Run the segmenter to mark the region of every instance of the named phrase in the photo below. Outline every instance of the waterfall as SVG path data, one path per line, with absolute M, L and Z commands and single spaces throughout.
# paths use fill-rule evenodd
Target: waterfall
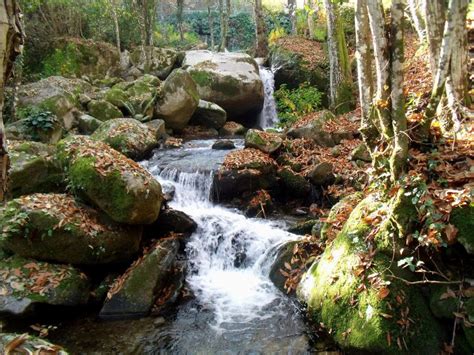
M 278 117 L 276 103 L 274 96 L 275 81 L 274 76 L 274 72 L 273 68 L 268 68 L 260 65 L 260 76 L 262 81 L 264 85 L 264 96 L 265 94 L 264 106 L 259 116 L 258 120 L 258 124 L 262 129 L 273 128 L 278 121 Z

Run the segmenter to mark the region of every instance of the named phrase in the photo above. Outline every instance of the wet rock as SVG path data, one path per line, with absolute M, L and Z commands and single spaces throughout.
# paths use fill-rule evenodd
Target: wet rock
M 57 148 L 57 156 L 62 165 L 66 169 L 70 183 L 74 189 L 80 193 L 106 213 L 116 222 L 130 224 L 149 224 L 154 222 L 158 217 L 163 198 L 160 185 L 152 175 L 141 166 L 110 147 L 104 143 L 94 141 L 87 137 L 81 136 L 73 136 L 60 142 Z
M 278 170 L 278 175 L 281 183 L 283 187 L 283 191 L 285 191 L 288 196 L 293 197 L 307 197 L 311 190 L 311 184 L 307 181 L 305 177 L 293 171 L 292 169 L 287 167 L 283 167 Z
M 103 122 L 91 137 L 93 140 L 102 141 L 129 158 L 136 160 L 141 160 L 148 156 L 154 148 L 158 146 L 158 142 L 155 135 L 153 133 L 146 125 L 134 119 L 128 118 L 120 118 Z
M 172 274 L 172 270 L 175 263 L 179 245 L 178 241 L 171 239 L 164 239 L 155 244 L 145 255 L 134 263 L 115 283 L 112 287 L 104 304 L 100 312 L 100 317 L 106 319 L 117 319 L 144 316 L 148 314 L 154 304 L 157 295 L 169 282 L 168 277 Z
M 169 232 L 182 233 L 191 233 L 195 231 L 197 227 L 196 222 L 188 215 L 181 211 L 170 208 L 167 208 L 160 212 L 160 214 L 156 222 L 146 227 L 145 233 L 151 236 L 163 235 Z
M 109 102 L 104 100 L 91 100 L 87 106 L 89 114 L 94 117 L 101 121 L 105 121 L 117 118 L 123 117 L 123 113 L 115 106 Z
M 365 162 L 371 162 L 372 160 L 369 152 L 365 144 L 361 144 L 355 148 L 351 153 L 351 160 L 358 161 L 356 160 L 361 160 Z
M 242 125 L 236 122 L 231 121 L 227 121 L 224 125 L 219 131 L 220 136 L 229 137 L 237 136 L 241 136 L 245 134 L 247 129 Z
M 319 221 L 315 219 L 311 219 L 311 220 L 302 221 L 297 223 L 288 229 L 289 232 L 295 234 L 302 235 L 311 234 L 314 226 L 319 223 Z
M 199 100 L 199 95 L 196 84 L 188 72 L 180 69 L 175 69 L 169 76 L 164 83 L 161 92 L 161 96 L 155 108 L 155 117 L 162 119 L 165 121 L 167 128 L 170 128 L 174 130 L 181 130 L 187 125 L 198 106 Z
M 82 113 L 77 115 L 77 122 L 78 128 L 80 133 L 88 135 L 92 134 L 99 127 L 102 122 L 94 117 L 90 116 L 91 115 L 83 114 Z
M 0 333 L 0 349 L 6 349 L 9 344 L 19 343 L 18 345 L 10 354 L 17 354 L 23 353 L 32 354 L 36 352 L 42 354 L 49 353 L 53 353 L 57 355 L 69 355 L 62 347 L 51 343 L 43 339 L 26 334 L 4 333 Z M 40 351 L 37 349 L 41 349 Z
M 65 265 L 51 264 L 30 259 L 26 259 L 16 256 L 14 256 L 0 261 L 0 272 L 3 276 L 0 279 L 0 313 L 17 315 L 21 315 L 32 311 L 34 306 L 40 304 L 44 304 L 62 306 L 75 306 L 87 303 L 89 296 L 89 282 L 86 276 L 76 269 L 70 266 Z
M 36 192 L 56 192 L 65 189 L 63 172 L 55 161 L 54 156 L 55 150 L 53 146 L 47 145 L 42 143 L 27 141 L 9 141 L 8 145 L 11 162 L 8 185 L 8 195 L 12 197 L 16 197 Z
M 218 53 L 205 50 L 195 50 L 186 52 L 183 64 L 197 84 L 200 97 L 204 100 L 213 102 L 222 107 L 227 113 L 228 117 L 234 119 L 240 116 L 258 112 L 262 109 L 264 101 L 264 93 L 263 84 L 260 78 L 258 66 L 253 58 L 246 54 L 240 53 Z
M 463 207 L 459 207 L 453 210 L 452 215 L 451 213 L 450 223 L 454 225 L 458 229 L 457 238 L 458 242 L 463 245 L 466 250 L 469 254 L 474 254 L 474 203 L 471 202 L 471 204 Z
M 145 123 L 145 124 L 154 135 L 156 140 L 159 141 L 166 137 L 166 129 L 164 120 L 158 119 L 157 119 L 150 121 Z
M 109 218 L 90 208 L 77 202 L 71 196 L 60 194 L 34 194 L 9 201 L 0 215 L 0 224 L 3 228 L 0 243 L 0 247 L 23 257 L 34 258 L 40 260 L 74 264 L 101 264 L 125 261 L 138 251 L 142 231 L 140 227 L 134 227 L 122 225 L 112 222 Z
M 267 154 L 270 154 L 278 150 L 282 146 L 283 141 L 278 135 L 266 132 L 253 129 L 247 131 L 245 138 L 245 147 L 250 148 L 254 148 L 258 149 Z
M 221 150 L 230 150 L 235 149 L 235 145 L 233 141 L 229 140 L 218 140 L 212 145 L 212 149 Z
M 297 243 L 296 241 L 292 241 L 283 245 L 277 254 L 275 260 L 272 265 L 269 275 L 270 279 L 273 283 L 278 289 L 286 294 L 285 285 L 287 277 L 283 275 L 282 271 L 284 272 L 288 272 L 287 267 L 286 269 L 285 264 L 290 264 L 293 256 L 293 252 L 294 248 Z
M 226 122 L 227 117 L 227 113 L 218 105 L 208 101 L 200 100 L 197 108 L 194 114 L 191 119 L 190 124 L 197 125 L 201 125 L 207 127 L 216 129 L 220 129 Z
M 333 172 L 333 167 L 331 163 L 327 162 L 321 162 L 314 167 L 308 174 L 308 177 L 312 184 L 317 186 L 326 185 L 333 183 L 335 179 Z
M 212 196 L 214 200 L 230 200 L 235 197 L 241 197 L 244 192 L 253 192 L 263 189 L 271 189 L 277 185 L 276 172 L 276 164 L 274 160 L 260 151 L 252 148 L 245 148 L 247 149 L 232 152 L 227 155 L 222 166 L 214 177 L 212 191 Z

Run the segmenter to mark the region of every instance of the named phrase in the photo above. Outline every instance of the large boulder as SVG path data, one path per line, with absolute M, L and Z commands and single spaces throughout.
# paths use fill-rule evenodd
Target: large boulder
M 278 150 L 281 146 L 283 142 L 282 138 L 276 134 L 262 131 L 254 129 L 249 129 L 245 136 L 245 147 L 250 148 L 254 148 L 258 149 L 267 154 L 270 154 Z
M 106 143 L 113 148 L 128 157 L 135 160 L 139 160 L 144 158 L 158 145 L 158 141 L 152 131 L 144 124 L 134 119 L 128 118 L 120 118 L 103 122 L 97 130 L 91 136 L 92 140 L 97 140 Z
M 188 215 L 181 211 L 170 208 L 166 208 L 161 212 L 159 217 L 156 222 L 151 225 L 145 227 L 145 234 L 154 237 L 160 235 L 164 235 L 170 232 L 179 233 L 192 233 L 197 229 L 197 225 L 195 221 Z
M 196 125 L 200 125 L 211 128 L 219 129 L 225 125 L 227 117 L 227 113 L 221 107 L 216 104 L 204 100 L 200 100 L 197 108 L 194 114 L 191 119 L 190 124 Z
M 20 86 L 17 92 L 17 105 L 20 116 L 27 116 L 27 111 L 35 108 L 41 111 L 48 111 L 56 115 L 66 130 L 70 130 L 75 124 L 74 112 L 80 107 L 78 99 L 80 94 L 89 93 L 94 91 L 93 87 L 85 81 L 80 79 L 69 79 L 59 76 L 52 76 L 33 83 Z
M 90 285 L 87 276 L 71 266 L 46 263 L 14 256 L 0 261 L 0 273 L 2 276 L 0 279 L 0 313 L 19 315 L 30 312 L 35 305 L 42 304 L 62 306 L 74 306 L 87 303 L 89 296 L 89 289 Z
M 217 201 L 222 200 L 230 200 L 236 197 L 240 197 L 245 193 L 254 192 L 263 189 L 271 189 L 277 185 L 276 172 L 276 164 L 274 160 L 267 155 L 256 149 L 250 148 L 231 152 L 226 157 L 222 166 L 214 177 L 212 189 L 212 198 Z
M 145 53 L 141 47 L 138 47 L 130 53 L 130 64 L 131 68 L 129 68 L 128 73 L 133 75 L 133 69 L 138 69 L 142 73 L 146 72 L 155 76 L 163 80 L 166 79 L 174 68 L 179 66 L 182 59 L 182 54 L 174 49 L 154 47 L 144 49 L 149 52 L 150 60 L 148 67 L 146 68 Z
M 14 197 L 36 192 L 50 192 L 62 190 L 65 186 L 63 172 L 55 161 L 54 156 L 55 151 L 54 147 L 42 143 L 27 141 L 9 141 L 8 145 L 11 162 L 8 184 L 8 192 L 9 196 Z
M 104 100 L 92 100 L 87 104 L 87 108 L 90 115 L 101 121 L 105 121 L 117 118 L 123 117 L 123 113 L 115 106 L 109 102 Z
M 196 84 L 188 72 L 181 69 L 175 69 L 169 76 L 164 83 L 161 92 L 160 98 L 157 103 L 155 111 L 156 117 L 164 120 L 168 128 L 179 130 L 185 128 L 198 106 L 199 100 L 199 95 Z
M 101 124 L 103 122 L 89 115 L 81 113 L 80 113 L 78 114 L 77 115 L 77 121 L 78 129 L 81 134 L 89 135 L 92 134 Z
M 324 323 L 325 327 L 334 331 L 330 334 L 340 346 L 350 351 L 374 353 L 399 354 L 401 348 L 408 353 L 433 354 L 438 352 L 443 335 L 439 325 L 431 313 L 420 290 L 415 286 L 407 286 L 401 279 L 408 280 L 412 278 L 409 271 L 400 268 L 393 261 L 389 251 L 373 253 L 366 243 L 367 236 L 373 231 L 373 227 L 367 216 L 380 208 L 390 208 L 390 204 L 380 201 L 376 195 L 370 195 L 355 208 L 336 239 L 327 247 L 319 260 L 313 264 L 303 277 L 298 287 L 297 294 L 300 300 L 307 305 L 309 318 Z M 389 229 L 383 227 L 391 223 L 387 218 L 387 224 L 382 223 L 372 239 L 378 246 L 380 241 L 391 239 Z
M 257 64 L 253 58 L 246 54 L 240 53 L 218 53 L 205 50 L 187 51 L 183 63 L 183 67 L 187 69 L 197 84 L 200 97 L 204 100 L 213 102 L 222 107 L 227 113 L 229 118 L 234 119 L 250 114 L 260 112 L 263 107 L 264 99 L 264 90 L 262 81 L 259 75 L 259 69 Z
M 9 201 L 0 215 L 2 230 L 0 237 L 0 246 L 5 250 L 24 257 L 34 258 L 40 260 L 74 264 L 100 264 L 125 261 L 138 251 L 141 235 L 141 227 L 120 225 L 112 221 L 104 215 L 74 200 L 71 196 L 60 194 L 34 194 Z
M 149 224 L 154 222 L 158 217 L 163 198 L 160 184 L 151 174 L 138 164 L 102 142 L 94 141 L 87 137 L 81 136 L 73 136 L 58 143 L 58 158 L 66 170 L 72 187 L 105 212 L 114 220 L 120 223 L 133 224 Z
M 219 131 L 220 136 L 226 137 L 230 137 L 241 136 L 245 134 L 247 130 L 242 124 L 233 121 L 229 121 L 224 124 L 224 125 Z
M 175 264 L 177 255 L 179 248 L 179 241 L 172 239 L 163 239 L 156 243 L 143 257 L 139 259 L 120 277 L 116 281 L 111 287 L 100 313 L 100 318 L 122 318 L 143 316 L 148 314 L 155 302 L 158 293 L 170 282 L 169 278 L 172 273 L 172 269 Z

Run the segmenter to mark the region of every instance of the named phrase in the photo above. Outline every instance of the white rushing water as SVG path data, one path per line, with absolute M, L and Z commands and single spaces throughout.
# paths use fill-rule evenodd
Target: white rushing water
M 273 68 L 269 68 L 262 66 L 259 67 L 260 72 L 260 76 L 264 85 L 265 97 L 264 106 L 259 116 L 258 120 L 258 124 L 262 129 L 273 128 L 278 121 L 276 102 L 274 96 L 274 86 L 275 88 L 274 72 Z
M 214 313 L 214 320 L 212 326 L 219 330 L 225 330 L 229 325 L 244 324 L 254 321 L 274 317 L 276 312 L 282 312 L 279 306 L 285 296 L 278 291 L 269 279 L 269 269 L 279 247 L 286 242 L 298 237 L 282 230 L 283 224 L 273 221 L 247 218 L 240 212 L 213 204 L 208 198 L 212 182 L 212 172 L 181 172 L 173 167 L 164 167 L 156 162 L 157 156 L 144 164 L 164 186 L 174 186 L 175 194 L 170 206 L 188 214 L 197 222 L 198 228 L 187 243 L 187 252 L 190 266 L 187 281 L 200 303 L 212 309 Z M 198 148 L 185 148 L 187 155 L 209 155 L 202 146 Z M 210 153 L 211 140 L 208 149 Z

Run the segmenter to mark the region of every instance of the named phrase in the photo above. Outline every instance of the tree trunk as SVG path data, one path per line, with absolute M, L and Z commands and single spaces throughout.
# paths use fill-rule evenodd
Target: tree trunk
M 208 22 L 210 33 L 210 42 L 211 48 L 213 51 L 215 46 L 214 29 L 214 25 L 212 13 L 211 8 L 211 0 L 207 0 L 208 21 Z
M 338 88 L 342 80 L 341 65 L 340 67 L 338 48 L 336 28 L 336 17 L 334 11 L 334 5 L 332 4 L 332 0 L 324 0 L 324 4 L 325 8 L 327 21 L 328 41 L 329 62 L 330 66 L 330 108 L 335 109 L 337 105 L 337 94 Z
M 226 0 L 226 4 L 224 4 L 223 0 L 219 0 L 219 8 L 221 16 L 221 40 L 219 48 L 219 51 L 224 51 L 227 47 L 228 26 L 230 13 L 230 0 Z
M 255 0 L 254 6 L 256 30 L 256 57 L 265 58 L 268 54 L 268 48 L 267 37 L 265 29 L 265 24 L 263 14 L 262 4 L 262 0 Z
M 307 21 L 308 25 L 309 37 L 310 39 L 314 39 L 315 31 L 315 14 L 317 10 L 317 4 L 314 3 L 314 0 L 308 0 L 307 4 L 308 8 L 308 14 Z
M 116 45 L 118 53 L 120 59 L 121 53 L 121 49 L 120 34 L 120 30 L 118 18 L 117 9 L 119 5 L 118 6 L 117 0 L 112 0 L 112 5 L 111 3 L 112 11 L 112 15 L 114 23 L 115 29 Z
M 4 88 L 7 81 L 10 77 L 15 59 L 21 53 L 24 37 L 21 21 L 21 13 L 18 4 L 16 0 L 2 0 L 0 7 L 0 66 L 2 73 L 0 84 L 0 201 L 3 201 L 7 188 L 8 178 L 9 160 L 5 132 L 3 122 Z
M 444 30 L 446 7 L 444 1 L 434 0 L 424 0 L 423 7 L 426 24 L 425 25 L 427 32 L 428 44 L 429 42 L 430 60 L 431 71 L 434 75 L 436 71 L 439 59 L 440 48 Z
M 183 21 L 184 0 L 177 0 L 177 20 L 180 37 L 181 42 L 185 41 L 184 40 L 184 36 Z
M 291 23 L 291 34 L 296 36 L 297 32 L 296 11 L 297 6 L 296 1 L 297 0 L 288 0 L 288 7 L 289 15 Z
M 421 5 L 420 0 L 408 0 L 408 6 L 410 18 L 411 22 L 417 33 L 420 41 L 420 43 L 424 43 L 425 39 L 425 23 L 422 16 L 421 15 Z

